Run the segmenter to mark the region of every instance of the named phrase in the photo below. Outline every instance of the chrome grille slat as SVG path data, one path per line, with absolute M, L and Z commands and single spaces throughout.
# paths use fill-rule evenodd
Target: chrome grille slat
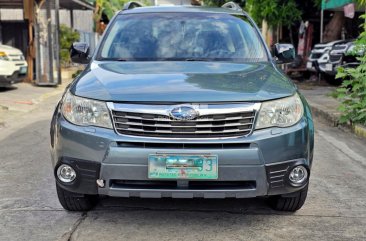
M 139 129 L 131 128 L 125 129 L 119 128 L 115 128 L 118 130 L 125 130 L 138 132 L 149 133 L 153 133 L 162 134 L 167 133 L 172 134 L 176 133 L 189 134 L 213 134 L 217 132 L 211 131 L 187 131 L 181 132 L 169 130 L 155 130 L 157 131 Z M 248 131 L 252 130 L 251 129 L 234 129 L 230 130 L 224 130 L 219 133 L 235 133 L 239 131 L 243 132 Z
M 169 115 L 169 109 L 172 106 L 162 105 L 146 105 L 118 104 L 110 103 L 109 107 L 111 111 L 114 127 L 118 134 L 143 137 L 174 138 L 204 138 L 231 137 L 246 136 L 250 134 L 254 127 L 254 123 L 256 112 L 259 108 L 260 104 L 253 103 L 217 104 L 197 105 L 200 115 L 196 120 L 178 120 L 172 119 Z
M 250 119 L 256 117 L 254 116 L 250 116 L 246 117 L 228 117 L 224 119 L 219 119 L 207 118 L 194 120 L 192 121 L 188 120 L 185 122 L 195 122 L 214 121 L 228 121 L 233 120 Z M 113 115 L 114 117 L 119 118 L 134 119 L 138 120 L 142 120 L 161 121 L 172 121 L 172 119 L 167 116 L 166 117 L 158 118 L 145 118 L 133 116 L 121 116 Z
M 169 127 L 180 128 L 194 128 L 194 127 L 198 128 L 202 128 L 221 127 L 231 127 L 247 125 L 251 125 L 251 122 L 243 123 L 236 122 L 234 123 L 227 123 L 219 125 L 206 124 L 186 125 L 180 125 L 162 124 L 148 124 L 136 122 L 121 122 L 115 121 L 115 124 L 128 125 L 140 126 L 157 127 L 164 127 L 171 128 Z

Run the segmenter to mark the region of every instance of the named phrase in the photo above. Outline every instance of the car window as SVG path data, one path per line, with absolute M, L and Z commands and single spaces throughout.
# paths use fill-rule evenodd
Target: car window
M 226 14 L 200 13 L 146 13 L 142 14 L 128 14 L 118 16 L 102 44 L 99 58 L 105 59 L 134 60 L 152 60 L 179 60 L 238 61 L 265 61 L 267 58 L 264 48 L 255 29 L 244 17 L 240 18 Z

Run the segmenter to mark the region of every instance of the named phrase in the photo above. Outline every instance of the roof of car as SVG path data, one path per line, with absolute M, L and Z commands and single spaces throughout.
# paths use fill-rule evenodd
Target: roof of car
M 119 14 L 143 13 L 156 13 L 163 12 L 161 13 L 168 12 L 193 12 L 197 13 L 197 12 L 218 13 L 225 13 L 233 15 L 245 15 L 245 11 L 239 11 L 226 8 L 212 7 L 193 6 L 189 5 L 183 5 L 179 6 L 154 6 L 142 7 L 138 7 L 131 9 L 122 11 L 121 10 Z

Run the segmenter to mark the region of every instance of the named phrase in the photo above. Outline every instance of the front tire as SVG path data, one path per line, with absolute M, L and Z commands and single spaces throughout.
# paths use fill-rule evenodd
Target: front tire
M 88 211 L 92 209 L 97 204 L 98 200 L 98 199 L 97 195 L 88 195 L 75 193 L 67 191 L 63 189 L 56 184 L 56 188 L 59 201 L 63 208 L 69 211 Z
M 294 212 L 298 210 L 302 207 L 305 202 L 307 196 L 308 188 L 308 184 L 306 187 L 299 191 L 292 194 L 274 196 L 269 198 L 269 203 L 271 207 L 275 210 L 280 211 L 285 211 Z

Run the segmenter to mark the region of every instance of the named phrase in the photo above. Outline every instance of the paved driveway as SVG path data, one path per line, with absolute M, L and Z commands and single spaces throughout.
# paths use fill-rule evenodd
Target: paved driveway
M 352 135 L 316 121 L 316 149 L 309 194 L 304 208 L 294 214 L 275 212 L 268 208 L 263 199 L 233 200 L 219 200 L 125 199 L 107 198 L 102 200 L 95 210 L 85 213 L 73 213 L 64 211 L 57 201 L 48 147 L 49 143 L 49 120 L 57 97 L 52 97 L 42 105 L 42 110 L 37 109 L 16 120 L 10 129 L 0 129 L 0 240 L 33 240 L 37 241 L 48 240 L 129 240 L 249 240 L 366 240 L 366 143 Z

